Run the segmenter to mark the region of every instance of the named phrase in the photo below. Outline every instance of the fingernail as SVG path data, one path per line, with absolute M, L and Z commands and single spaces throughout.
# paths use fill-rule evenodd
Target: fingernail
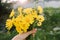
M 37 30 L 37 28 L 34 29 Z

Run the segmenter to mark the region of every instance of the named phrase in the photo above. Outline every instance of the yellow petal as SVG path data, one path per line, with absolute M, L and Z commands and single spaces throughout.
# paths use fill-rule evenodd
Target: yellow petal
M 44 20 L 44 16 L 40 15 L 38 15 L 37 20 L 41 22 L 45 21 Z
M 14 14 L 14 9 L 13 9 L 9 17 L 10 17 L 10 18 L 14 16 L 15 12 Z
M 40 26 L 43 24 L 40 22 L 38 22 L 37 25 Z
M 38 10 L 41 15 L 43 12 L 43 8 L 40 6 L 38 6 L 37 10 Z

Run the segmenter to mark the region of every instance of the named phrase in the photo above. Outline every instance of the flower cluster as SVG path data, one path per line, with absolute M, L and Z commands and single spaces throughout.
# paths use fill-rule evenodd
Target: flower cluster
M 42 15 L 43 11 L 42 7 L 40 6 L 36 7 L 38 8 L 26 8 L 18 7 L 17 11 L 18 9 L 18 13 L 14 11 L 14 8 L 12 11 L 10 15 L 9 14 L 9 19 L 6 20 L 6 27 L 8 30 L 12 30 L 11 29 L 13 26 L 14 25 L 17 32 L 20 33 L 27 32 L 27 29 L 29 29 L 30 25 L 34 23 L 36 19 L 37 22 L 38 20 L 37 25 L 37 26 L 41 26 L 43 21 L 44 21 L 44 16 Z

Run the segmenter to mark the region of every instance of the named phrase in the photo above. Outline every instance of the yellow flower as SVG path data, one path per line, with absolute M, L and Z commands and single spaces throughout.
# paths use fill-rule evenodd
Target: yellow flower
M 40 6 L 38 6 L 37 10 L 38 10 L 41 15 L 43 12 L 43 8 Z
M 40 15 L 38 15 L 37 20 L 41 22 L 45 21 L 44 20 L 44 16 Z
M 25 23 L 21 23 L 20 26 L 20 28 L 24 31 L 22 32 L 27 32 L 28 27 L 29 29 L 30 24 L 23 22 Z
M 16 27 L 16 31 L 21 34 L 22 33 L 23 33 L 22 29 L 20 27 Z
M 15 27 L 20 27 L 21 30 L 23 30 L 23 32 L 27 32 L 27 30 L 29 27 L 30 26 L 29 23 L 22 19 L 21 20 L 17 19 L 15 19 L 14 23 Z M 24 18 L 24 17 L 23 16 L 23 18 Z M 18 31 L 17 30 L 17 32 L 18 32 Z
M 28 14 L 32 12 L 32 8 L 27 8 L 23 10 L 24 13 Z
M 19 33 L 27 32 L 27 30 L 29 29 L 30 26 L 31 26 L 31 24 L 33 24 L 36 21 L 34 19 L 36 19 L 38 22 L 37 22 L 37 26 L 41 26 L 43 21 L 44 21 L 44 17 L 41 15 L 38 14 L 38 12 L 41 14 L 43 12 L 43 10 L 41 6 L 38 6 L 37 10 L 33 9 L 33 8 L 26 8 L 26 9 L 23 9 L 22 7 L 18 7 L 18 10 L 17 13 L 18 15 L 14 14 L 14 8 L 11 13 L 9 17 L 11 17 L 11 19 L 7 19 L 7 21 L 6 21 L 6 26 L 8 30 L 11 30 L 11 28 L 13 27 L 13 24 L 15 26 L 16 30 Z M 38 10 L 38 11 L 37 11 Z M 15 16 L 16 15 L 16 16 Z
M 38 14 L 37 16 L 37 11 L 36 10 L 31 13 L 34 18 L 37 18 Z
M 37 25 L 40 26 L 43 24 L 40 22 L 38 22 Z
M 7 19 L 6 24 L 6 28 L 9 30 L 12 28 L 13 24 L 11 19 Z
M 25 18 L 24 17 L 23 15 L 19 15 L 14 19 L 17 21 L 21 21 Z
M 19 25 L 18 21 L 14 21 L 13 23 L 15 27 L 19 27 Z
M 19 27 L 24 31 L 22 32 L 27 32 L 28 27 L 29 29 L 30 24 L 24 21 L 20 22 L 19 23 Z
M 15 12 L 14 14 L 14 9 L 13 9 L 9 17 L 10 17 L 10 18 L 14 16 Z
M 24 20 L 28 23 L 32 24 L 34 21 L 33 17 L 31 16 L 33 15 L 29 15 L 25 16 L 25 19 Z
M 29 22 L 27 22 L 24 20 L 20 22 L 21 26 L 24 26 L 22 27 L 27 26 L 27 27 L 30 26 Z M 27 29 L 28 28 L 26 28 L 26 29 Z
M 18 11 L 21 15 L 22 13 L 23 8 L 22 7 L 18 7 Z

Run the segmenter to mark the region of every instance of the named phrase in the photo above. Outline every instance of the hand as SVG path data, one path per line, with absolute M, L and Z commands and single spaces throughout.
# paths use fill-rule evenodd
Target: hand
M 38 29 L 34 29 L 30 31 L 22 34 L 19 34 L 12 38 L 12 40 L 24 40 L 31 34 L 35 34 L 37 30 Z

